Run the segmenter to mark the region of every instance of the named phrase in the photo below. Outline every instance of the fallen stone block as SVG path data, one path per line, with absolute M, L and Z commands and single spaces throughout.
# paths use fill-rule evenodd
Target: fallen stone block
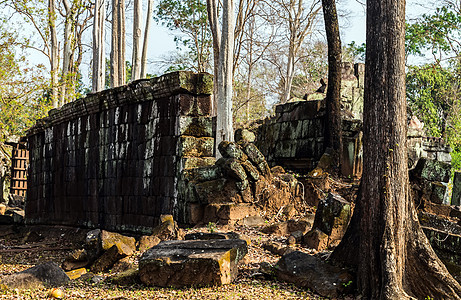
M 69 271 L 86 267 L 87 266 L 91 263 L 88 256 L 87 251 L 84 249 L 79 249 L 71 252 L 65 259 L 61 266 L 62 270 Z
M 62 269 L 54 262 L 48 262 L 33 267 L 18 273 L 13 274 L 5 277 L 1 279 L 0 284 L 4 286 L 9 289 L 36 289 L 46 287 L 54 287 L 61 286 L 67 284 L 70 279 Z
M 329 193 L 327 198 L 319 202 L 319 206 L 316 212 L 314 222 L 311 231 L 307 233 L 304 239 L 306 243 L 308 243 L 309 247 L 319 250 L 334 245 L 340 241 L 346 231 L 351 215 L 351 204 L 337 194 Z M 326 239 L 319 231 L 323 232 L 329 237 Z M 326 240 L 327 245 L 324 244 Z
M 150 248 L 151 248 L 161 242 L 160 238 L 159 238 L 156 236 L 141 236 L 139 240 L 139 243 L 138 250 L 142 252 Z
M 238 222 L 239 225 L 253 227 L 258 227 L 266 225 L 266 220 L 263 218 L 257 215 L 255 216 L 250 216 L 246 217 L 239 221 Z
M 78 268 L 80 269 L 76 269 L 66 272 L 65 272 L 68 277 L 72 280 L 78 279 L 79 278 L 86 274 L 87 274 L 87 272 L 86 268 Z
M 124 258 L 123 258 L 114 263 L 114 264 L 111 269 L 111 273 L 119 273 L 124 272 L 129 269 L 133 267 L 133 265 L 131 261 L 131 257 L 126 257 Z
M 227 239 L 225 240 L 232 239 L 240 239 L 240 235 L 234 232 L 220 233 L 217 232 L 213 233 L 208 233 L 199 232 L 195 233 L 191 233 L 185 236 L 185 240 L 208 240 Z
M 329 236 L 317 228 L 315 228 L 304 235 L 303 239 L 303 243 L 304 243 L 306 247 L 318 250 L 324 250 L 328 248 L 329 240 Z
M 149 286 L 172 287 L 216 285 L 221 285 L 231 283 L 236 277 L 238 270 L 237 264 L 247 253 L 247 242 L 243 240 L 228 239 L 217 240 L 199 241 L 195 240 L 181 241 L 165 241 L 146 251 L 141 257 L 139 261 L 139 275 L 141 282 Z
M 133 250 L 130 247 L 123 243 L 117 243 L 104 252 L 93 264 L 90 269 L 92 272 L 97 273 L 105 271 L 109 269 L 119 260 L 133 254 Z
M 282 256 L 283 255 L 293 251 L 291 248 L 286 246 L 281 243 L 270 241 L 266 241 L 268 242 L 263 243 L 262 248 L 272 253 L 273 254 Z
M 115 275 L 110 278 L 110 281 L 115 284 L 121 286 L 127 286 L 135 284 L 141 283 L 139 277 L 139 271 L 138 269 L 133 267 L 129 269 Z
M 351 292 L 353 287 L 353 276 L 343 269 L 330 265 L 318 258 L 299 251 L 295 251 L 284 255 L 277 263 L 274 269 L 276 277 L 280 280 L 292 283 L 301 288 L 307 288 L 312 290 L 324 297 L 336 298 L 343 294 Z
M 110 232 L 102 229 L 101 234 L 101 246 L 103 250 L 107 250 L 111 248 L 115 245 L 118 244 L 122 244 L 125 246 L 127 246 L 123 249 L 128 252 L 130 256 L 135 250 L 136 252 L 136 242 L 135 238 L 122 235 L 118 233 Z

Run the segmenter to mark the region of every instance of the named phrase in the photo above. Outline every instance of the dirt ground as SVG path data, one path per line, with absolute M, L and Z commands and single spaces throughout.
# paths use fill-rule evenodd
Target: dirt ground
M 147 287 L 142 285 L 120 286 L 112 284 L 106 279 L 114 274 L 108 273 L 102 273 L 82 279 L 73 280 L 67 285 L 61 288 L 64 293 L 63 299 L 222 299 L 324 299 L 307 290 L 300 289 L 290 284 L 278 281 L 273 278 L 268 278 L 259 272 L 259 264 L 264 261 L 272 264 L 276 263 L 279 257 L 261 248 L 263 242 L 269 239 L 285 243 L 285 238 L 272 235 L 270 236 L 248 227 L 236 227 L 233 231 L 252 239 L 248 254 L 239 268 L 239 276 L 233 284 L 218 287 L 186 288 L 180 289 Z M 72 249 L 79 248 L 88 229 L 52 226 L 19 227 L 15 226 L 0 226 L 0 277 L 24 270 L 37 264 L 49 261 L 53 261 L 60 264 Z M 47 299 L 49 289 L 39 290 L 0 290 L 0 299 Z M 206 232 L 210 229 L 206 227 L 194 229 L 185 229 L 186 233 L 201 231 Z M 137 265 L 137 258 L 142 254 L 138 251 L 132 258 L 132 263 Z M 312 250 L 297 247 L 298 249 L 313 254 Z M 218 231 L 227 229 L 218 227 Z M 347 297 L 343 299 L 352 299 L 352 297 Z

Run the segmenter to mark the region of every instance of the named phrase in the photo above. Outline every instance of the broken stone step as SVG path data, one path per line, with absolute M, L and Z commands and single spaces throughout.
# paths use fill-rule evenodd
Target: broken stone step
M 139 275 L 141 282 L 149 286 L 172 287 L 218 285 L 230 284 L 236 277 L 238 270 L 237 266 L 239 262 L 247 253 L 247 242 L 240 239 L 222 239 L 218 240 L 197 240 L 175 241 L 164 241 L 143 253 L 139 261 Z

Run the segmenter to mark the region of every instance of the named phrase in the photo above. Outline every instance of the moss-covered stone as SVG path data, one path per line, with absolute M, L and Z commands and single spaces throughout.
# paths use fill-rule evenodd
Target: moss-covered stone
M 214 138 L 210 137 L 203 137 L 199 138 L 191 136 L 181 136 L 180 141 L 180 151 L 179 155 L 183 157 L 191 156 L 192 157 L 209 157 L 213 156 L 214 142 Z
M 242 167 L 243 167 L 247 174 L 249 178 L 253 181 L 255 181 L 259 180 L 259 173 L 256 167 L 249 161 L 244 161 L 246 162 L 241 162 Z
M 244 161 L 248 159 L 247 155 L 244 153 L 240 146 L 236 143 L 226 141 L 222 141 L 218 146 L 218 149 L 223 157 L 226 158 L 232 158 L 236 159 L 240 161 Z

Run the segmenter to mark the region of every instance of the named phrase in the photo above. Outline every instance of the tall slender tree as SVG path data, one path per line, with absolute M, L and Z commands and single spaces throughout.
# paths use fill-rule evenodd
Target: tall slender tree
M 111 87 L 116 87 L 125 84 L 126 80 L 126 73 L 125 50 L 125 0 L 112 0 L 112 31 L 111 44 L 110 67 L 110 83 Z
M 141 24 L 142 22 L 142 0 L 134 0 L 134 6 L 133 29 L 133 40 L 132 63 L 132 70 L 131 79 L 134 80 L 141 78 L 141 62 L 142 48 L 141 50 L 142 34 Z
M 213 39 L 214 54 L 215 60 L 215 90 L 217 97 L 216 101 L 217 107 L 216 111 L 217 119 L 217 130 L 215 144 L 218 145 L 222 141 L 233 141 L 232 99 L 233 91 L 232 87 L 233 81 L 233 75 L 234 35 L 234 4 L 233 0 L 224 0 L 222 10 L 222 28 L 219 27 L 218 16 L 218 0 L 207 0 L 207 6 Z M 218 150 L 215 154 L 219 155 Z
M 141 78 L 145 78 L 147 73 L 147 51 L 150 34 L 151 22 L 152 17 L 154 0 L 148 0 L 147 14 L 146 19 L 144 34 L 142 51 L 141 60 Z
M 329 127 L 328 125 L 325 137 L 326 146 L 334 149 L 335 153 L 335 162 L 337 166 L 340 162 L 340 153 L 342 146 L 341 123 L 341 113 L 340 109 L 341 93 L 341 75 L 342 67 L 341 44 L 338 19 L 335 0 L 322 0 L 323 13 L 324 17 L 325 28 L 328 46 L 328 87 L 326 97 L 327 116 Z
M 48 0 L 48 22 L 50 37 L 49 58 L 50 62 L 51 82 L 51 94 L 52 104 L 54 108 L 57 108 L 59 104 L 58 99 L 58 72 L 59 68 L 58 55 L 58 45 L 56 25 L 56 7 L 55 0 Z
M 407 119 L 405 85 L 405 53 L 404 48 L 405 26 L 405 0 L 367 0 L 367 38 L 364 107 L 363 172 L 361 189 L 350 225 L 343 239 L 332 255 L 332 260 L 341 261 L 356 267 L 358 288 L 364 299 L 429 299 L 461 299 L 461 286 L 450 275 L 431 247 L 419 224 L 409 187 L 406 142 Z
M 92 82 L 92 91 L 95 92 L 103 90 L 105 85 L 105 43 L 104 39 L 105 33 L 105 5 L 104 0 L 95 0 L 94 14 L 93 35 L 93 59 Z

